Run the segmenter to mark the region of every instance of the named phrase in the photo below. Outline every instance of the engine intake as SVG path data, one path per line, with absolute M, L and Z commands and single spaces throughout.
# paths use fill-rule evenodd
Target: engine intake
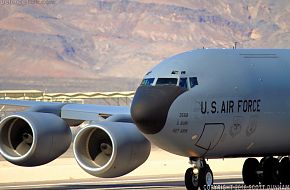
M 75 157 L 80 167 L 90 174 L 94 176 L 106 178 L 118 177 L 126 174 L 132 171 L 145 162 L 150 154 L 151 146 L 149 141 L 142 135 L 134 124 L 118 122 L 102 122 L 92 125 L 90 125 L 82 129 L 76 136 L 74 142 L 74 151 Z
M 0 126 L 0 152 L 5 159 L 14 164 L 22 166 L 36 166 L 48 163 L 58 157 L 62 154 L 69 148 L 71 141 L 71 132 L 69 127 L 65 121 L 59 117 L 55 115 L 50 113 L 28 112 L 21 112 L 16 114 L 8 116 L 1 121 Z

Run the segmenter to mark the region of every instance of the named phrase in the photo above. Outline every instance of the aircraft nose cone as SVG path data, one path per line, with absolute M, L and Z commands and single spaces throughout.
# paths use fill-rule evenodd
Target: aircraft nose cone
M 143 133 L 148 134 L 155 134 L 162 130 L 165 124 L 167 117 L 168 112 L 172 103 L 178 96 L 186 91 L 186 89 L 176 86 L 140 86 L 137 90 L 133 99 L 131 107 L 131 115 L 134 121 L 137 126 Z

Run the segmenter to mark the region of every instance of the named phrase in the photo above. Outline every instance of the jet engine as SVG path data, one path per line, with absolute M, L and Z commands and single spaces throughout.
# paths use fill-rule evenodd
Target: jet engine
M 21 112 L 16 114 L 8 116 L 1 121 L 0 126 L 0 152 L 5 159 L 14 164 L 21 166 L 36 166 L 48 163 L 58 157 L 62 154 L 69 148 L 71 141 L 71 132 L 69 127 L 65 121 L 56 115 L 51 113 L 29 112 Z
M 151 146 L 150 142 L 142 135 L 134 124 L 121 122 L 103 122 L 89 125 L 81 130 L 76 136 L 74 142 L 74 155 L 80 167 L 93 176 L 108 178 L 116 177 L 124 175 L 132 171 L 145 162 L 150 154 Z

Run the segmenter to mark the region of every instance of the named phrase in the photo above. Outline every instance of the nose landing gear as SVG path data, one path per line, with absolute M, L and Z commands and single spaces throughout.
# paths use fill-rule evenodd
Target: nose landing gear
M 290 183 L 290 162 L 288 157 L 284 157 L 279 163 L 279 159 L 271 157 L 265 157 L 261 159 L 260 164 L 256 158 L 249 158 L 244 162 L 242 174 L 245 185 L 258 185 L 259 183 L 263 185 L 279 185 L 280 183 L 283 185 L 289 185 Z
M 185 185 L 188 190 L 196 190 L 199 188 L 202 190 L 206 189 L 210 189 L 213 183 L 213 174 L 209 166 L 204 159 L 198 158 L 190 158 L 190 165 L 191 163 L 193 167 L 187 169 L 186 173 L 185 174 Z

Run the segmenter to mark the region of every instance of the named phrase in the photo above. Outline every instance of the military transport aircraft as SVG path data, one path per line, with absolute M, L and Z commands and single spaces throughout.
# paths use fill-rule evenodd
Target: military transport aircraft
M 244 183 L 248 185 L 267 184 L 290 184 L 290 164 L 288 156 L 290 152 L 290 51 L 286 49 L 198 49 L 176 55 L 163 61 L 146 74 L 135 95 L 130 107 L 71 104 L 26 101 L 8 100 L 1 100 L 0 104 L 9 105 L 28 106 L 27 110 L 10 115 L 3 119 L 0 124 L 0 152 L 5 159 L 14 164 L 22 166 L 38 166 L 49 162 L 57 158 L 67 150 L 71 141 L 71 135 L 70 126 L 77 126 L 85 121 L 89 124 L 80 130 L 74 139 L 73 146 L 75 158 L 82 169 L 94 176 L 106 178 L 117 177 L 130 172 L 145 162 L 150 153 L 150 142 L 167 151 L 182 156 L 188 157 L 192 166 L 185 173 L 185 184 L 188 189 L 209 188 L 213 183 L 213 174 L 205 159 L 249 157 L 244 163 L 242 172 Z M 260 162 L 254 157 L 263 157 Z

